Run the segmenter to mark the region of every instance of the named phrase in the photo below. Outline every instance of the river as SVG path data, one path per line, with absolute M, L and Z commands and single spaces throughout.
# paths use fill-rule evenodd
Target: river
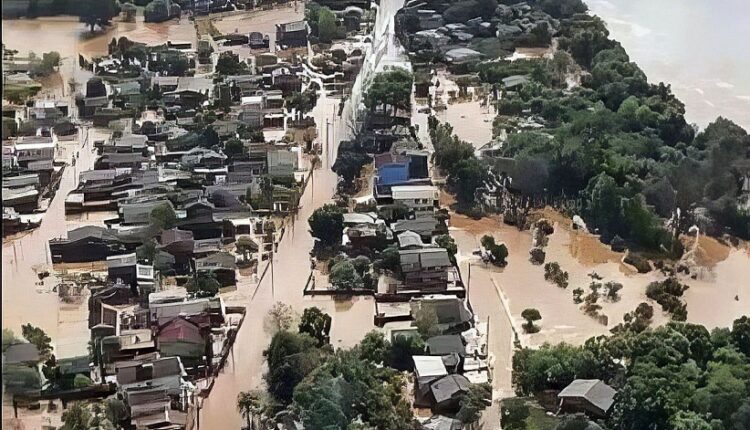
M 721 115 L 750 130 L 750 56 L 747 51 L 747 42 L 750 38 L 750 3 L 746 0 L 724 0 L 720 2 L 699 0 L 585 0 L 591 11 L 605 20 L 613 38 L 621 42 L 633 61 L 641 67 L 652 82 L 663 81 L 672 85 L 673 92 L 686 104 L 686 120 L 696 123 L 702 128 Z

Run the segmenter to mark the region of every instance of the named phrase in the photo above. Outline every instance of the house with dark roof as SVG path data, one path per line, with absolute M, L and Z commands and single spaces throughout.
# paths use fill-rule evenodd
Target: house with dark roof
M 433 406 L 433 410 L 437 412 L 457 412 L 460 407 L 460 400 L 469 390 L 471 386 L 471 382 L 464 376 L 456 374 L 452 374 L 443 377 L 437 380 L 430 385 L 430 391 L 434 400 Z
M 614 401 L 617 391 L 600 380 L 596 379 L 576 379 L 567 386 L 558 394 L 559 404 L 559 411 L 568 413 L 581 412 L 595 418 L 605 418 Z
M 284 49 L 302 47 L 307 46 L 308 29 L 307 22 L 303 20 L 286 23 L 276 24 L 276 41 L 277 49 Z
M 224 287 L 228 286 L 235 285 L 236 281 L 236 261 L 234 255 L 226 252 L 217 252 L 202 258 L 196 259 L 195 264 L 196 272 L 201 273 L 210 273 L 215 275 L 220 284 Z
M 88 262 L 105 260 L 109 256 L 116 255 L 135 251 L 136 247 L 141 244 L 139 240 L 131 239 L 118 235 L 115 231 L 102 227 L 90 225 L 81 227 L 68 231 L 66 239 L 60 238 L 50 239 L 49 244 L 52 263 L 77 262 Z
M 452 266 L 447 251 L 443 248 L 428 248 L 400 250 L 399 253 L 401 269 L 404 279 L 404 285 L 399 289 L 406 290 L 433 291 L 442 291 L 447 289 L 448 285 L 448 271 Z

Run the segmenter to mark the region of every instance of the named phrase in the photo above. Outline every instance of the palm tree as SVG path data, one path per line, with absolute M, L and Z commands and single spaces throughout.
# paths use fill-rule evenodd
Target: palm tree
M 248 424 L 248 428 L 251 430 L 255 430 L 255 418 L 263 412 L 263 406 L 261 398 L 262 394 L 260 391 L 254 390 L 255 391 L 240 392 L 237 399 L 237 409 Z

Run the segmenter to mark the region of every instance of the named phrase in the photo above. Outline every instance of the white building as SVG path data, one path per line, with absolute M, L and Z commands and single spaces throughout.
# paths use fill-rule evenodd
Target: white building
M 394 203 L 402 203 L 414 211 L 416 217 L 433 214 L 439 199 L 439 192 L 437 187 L 430 185 L 400 185 L 391 187 L 392 196 Z

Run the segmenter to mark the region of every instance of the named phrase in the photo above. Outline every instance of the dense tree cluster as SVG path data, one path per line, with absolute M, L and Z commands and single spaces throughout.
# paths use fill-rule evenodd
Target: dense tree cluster
M 655 329 L 634 326 L 632 316 L 626 318 L 626 324 L 617 328 L 614 335 L 591 338 L 581 347 L 564 344 L 546 345 L 537 350 L 525 348 L 517 351 L 513 359 L 513 381 L 518 395 L 530 395 L 548 389 L 560 390 L 575 379 L 601 379 L 618 390 L 607 427 L 625 430 L 649 428 L 654 430 L 682 428 L 699 429 L 737 429 L 746 424 L 750 410 L 750 323 L 748 316 L 735 320 L 732 329 L 718 328 L 710 332 L 703 326 L 688 323 L 672 322 Z M 642 304 L 636 311 L 636 319 L 651 319 L 648 305 Z
M 365 105 L 372 111 L 379 107 L 395 116 L 398 110 L 409 110 L 411 106 L 411 100 L 412 86 L 414 79 L 413 75 L 405 69 L 399 68 L 393 68 L 393 69 L 377 74 L 373 79 L 369 86 L 365 95 Z
M 325 246 L 334 246 L 341 243 L 344 225 L 343 224 L 343 214 L 345 210 L 333 204 L 328 204 L 316 209 L 310 217 L 308 221 L 313 237 L 317 238 Z
M 560 46 L 586 71 L 580 87 L 564 91 L 565 83 L 560 79 L 570 67 L 562 57 L 548 60 L 530 60 L 524 63 L 493 62 L 477 65 L 476 69 L 482 79 L 490 83 L 497 83 L 504 77 L 520 72 L 530 75 L 531 81 L 520 90 L 504 97 L 499 109 L 501 114 L 516 115 L 527 110 L 543 120 L 546 128 L 540 131 L 512 133 L 504 147 L 504 155 L 520 160 L 535 160 L 546 172 L 540 187 L 551 195 L 581 195 L 583 216 L 608 242 L 616 235 L 642 247 L 677 255 L 683 252 L 676 236 L 695 223 L 713 235 L 727 232 L 742 237 L 750 237 L 750 213 L 740 205 L 739 197 L 750 159 L 750 139 L 744 129 L 721 117 L 699 134 L 684 120 L 684 106 L 665 84 L 649 84 L 643 71 L 631 61 L 622 47 L 610 39 L 602 21 L 596 19 L 566 22 L 561 29 Z M 664 219 L 672 219 L 668 226 Z

